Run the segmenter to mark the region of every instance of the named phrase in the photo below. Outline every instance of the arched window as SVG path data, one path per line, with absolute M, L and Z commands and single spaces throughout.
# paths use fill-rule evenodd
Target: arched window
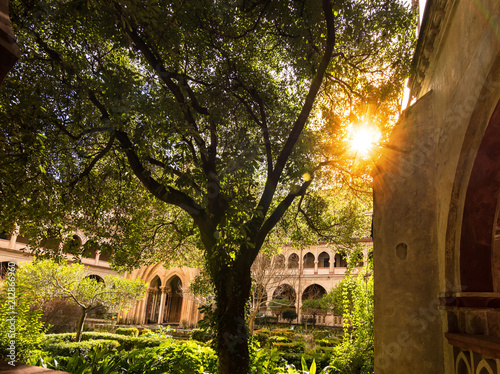
M 276 268 L 280 269 L 284 269 L 285 267 L 285 257 L 282 253 L 274 258 L 274 261 Z
M 299 257 L 296 253 L 292 253 L 288 258 L 288 269 L 295 269 L 299 267 Z
M 307 269 L 308 268 L 314 268 L 315 256 L 310 252 L 308 252 L 304 257 L 303 264 L 303 268 Z
M 335 256 L 334 268 L 335 267 L 347 267 L 347 263 L 345 255 L 342 253 L 337 253 Z
M 148 293 L 148 298 L 146 312 L 146 323 L 150 324 L 154 324 L 158 323 L 159 311 L 160 307 L 161 295 L 160 286 L 161 288 L 161 279 L 156 275 L 150 283 Z
M 182 282 L 180 278 L 175 274 L 167 283 L 167 295 L 165 301 L 165 310 L 163 318 L 163 321 L 171 323 L 179 323 L 181 319 L 181 315 L 183 302 L 183 293 Z
M 318 267 L 321 268 L 329 268 L 330 266 L 330 255 L 328 254 L 329 253 L 323 252 L 318 256 Z

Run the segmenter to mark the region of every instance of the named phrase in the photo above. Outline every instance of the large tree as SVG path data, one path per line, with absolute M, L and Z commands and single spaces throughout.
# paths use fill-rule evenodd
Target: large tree
M 250 268 L 266 238 L 292 204 L 302 201 L 301 212 L 307 216 L 307 192 L 321 176 L 352 178 L 338 166 L 345 159 L 336 141 L 341 137 L 341 118 L 361 118 L 356 103 L 369 104 L 371 115 L 385 113 L 396 101 L 407 70 L 413 34 L 411 13 L 396 0 L 191 1 L 177 0 L 11 0 L 12 22 L 23 56 L 2 87 L 0 102 L 0 194 L 2 227 L 6 230 L 15 222 L 20 223 L 23 236 L 31 238 L 32 245 L 64 241 L 66 233 L 77 226 L 90 236 L 89 245 L 109 246 L 116 266 L 136 266 L 149 259 L 201 260 L 216 289 L 217 346 L 221 373 L 247 373 L 249 361 L 244 309 L 251 290 Z

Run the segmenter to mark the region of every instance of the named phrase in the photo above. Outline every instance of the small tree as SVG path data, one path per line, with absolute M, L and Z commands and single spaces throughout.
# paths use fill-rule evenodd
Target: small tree
M 282 314 L 283 319 L 287 320 L 291 324 L 293 320 L 295 320 L 298 316 L 298 315 L 295 310 L 291 309 L 287 309 L 289 310 L 285 310 Z
M 83 264 L 69 264 L 65 262 L 58 263 L 52 260 L 43 260 L 24 263 L 19 269 L 18 276 L 26 286 L 28 291 L 40 303 L 56 299 L 66 299 L 75 303 L 81 308 L 81 314 L 76 333 L 76 341 L 80 341 L 85 319 L 89 312 L 103 306 L 112 311 L 118 311 L 130 307 L 133 302 L 140 300 L 144 297 L 147 285 L 140 280 L 131 280 L 109 275 L 104 278 L 104 282 L 100 282 L 88 276 Z
M 324 299 L 320 298 L 321 299 L 314 299 L 304 300 L 301 308 L 304 315 L 309 315 L 313 317 L 313 326 L 315 326 L 316 320 L 316 316 L 319 315 L 323 315 L 327 314 L 328 309 Z

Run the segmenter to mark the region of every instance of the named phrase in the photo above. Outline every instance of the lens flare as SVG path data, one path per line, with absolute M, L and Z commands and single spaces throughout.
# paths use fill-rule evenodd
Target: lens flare
M 370 154 L 374 147 L 379 141 L 381 137 L 381 133 L 376 127 L 365 125 L 358 126 L 352 126 L 349 136 L 349 146 L 351 150 L 355 155 L 363 158 L 367 158 Z

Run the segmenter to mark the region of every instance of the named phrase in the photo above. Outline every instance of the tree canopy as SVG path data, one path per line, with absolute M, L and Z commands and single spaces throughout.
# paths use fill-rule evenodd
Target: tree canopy
M 244 373 L 248 365 L 248 349 L 242 320 L 251 285 L 250 267 L 267 237 L 293 203 L 305 202 L 325 183 L 353 182 L 357 175 L 347 170 L 351 162 L 342 146 L 347 120 L 353 124 L 368 115 L 383 124 L 391 115 L 408 69 L 414 32 L 412 13 L 396 0 L 250 1 L 116 0 L 10 1 L 13 29 L 23 54 L 0 91 L 0 175 L 1 227 L 9 231 L 15 221 L 21 225 L 22 234 L 39 244 L 48 238 L 63 242 L 69 229 L 80 228 L 88 234 L 90 243 L 104 243 L 113 249 L 113 263 L 129 268 L 150 260 L 200 261 L 207 269 L 217 292 L 218 343 L 221 372 Z M 178 251 L 182 247 L 202 250 Z

